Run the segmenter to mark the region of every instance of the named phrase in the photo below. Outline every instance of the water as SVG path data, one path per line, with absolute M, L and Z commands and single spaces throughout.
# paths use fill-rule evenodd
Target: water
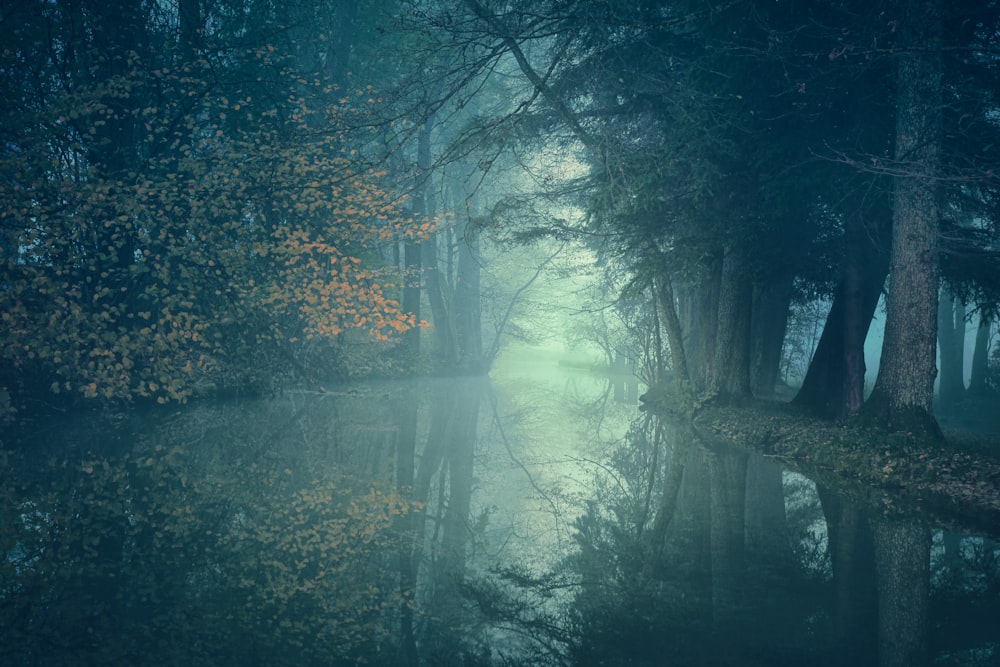
M 1000 546 L 986 537 L 949 532 L 916 520 L 870 512 L 761 457 L 700 439 L 689 428 L 660 422 L 638 411 L 633 390 L 540 356 L 503 362 L 491 378 L 371 383 L 322 391 L 289 392 L 273 400 L 202 403 L 166 413 L 133 414 L 110 427 L 94 418 L 36 425 L 23 446 L 3 451 L 0 513 L 0 664 L 7 665 L 804 665 L 1000 665 Z

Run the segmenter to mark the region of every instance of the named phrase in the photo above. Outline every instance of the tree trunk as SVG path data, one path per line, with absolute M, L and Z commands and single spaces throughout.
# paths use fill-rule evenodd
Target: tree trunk
M 940 363 L 940 371 L 938 387 L 938 407 L 943 412 L 948 412 L 960 401 L 965 391 L 964 378 L 965 308 L 963 303 L 948 293 L 942 293 L 938 309 L 938 351 Z
M 337 4 L 335 19 L 337 25 L 328 44 L 325 61 L 327 78 L 337 91 L 343 92 L 347 89 L 350 56 L 354 35 L 354 25 L 358 10 L 358 0 L 341 0 Z
M 181 59 L 186 62 L 196 58 L 200 46 L 204 28 L 201 12 L 200 0 L 179 0 L 178 6 Z
M 455 335 L 457 339 L 459 366 L 469 372 L 487 372 L 493 360 L 484 358 L 482 335 L 481 274 L 481 259 L 479 255 L 479 240 L 478 231 L 472 223 L 467 219 L 457 239 L 457 248 L 458 258 L 453 305 L 453 316 L 455 320 Z
M 864 380 L 865 376 L 864 345 L 889 269 L 888 254 L 881 249 L 879 240 L 888 237 L 889 223 L 867 226 L 865 210 L 859 209 L 846 218 L 844 238 L 845 251 L 840 280 L 820 339 L 801 387 L 793 402 L 822 418 L 837 419 L 851 415 L 861 407 L 864 399 Z
M 699 392 L 708 388 L 715 364 L 716 339 L 719 309 L 719 297 L 721 289 L 722 261 L 716 256 L 706 262 L 707 279 L 694 286 L 686 288 L 679 295 L 681 329 L 684 333 L 684 344 L 689 376 L 694 391 Z
M 752 396 L 750 380 L 750 340 L 753 286 L 746 269 L 746 260 L 741 249 L 732 247 L 726 249 L 723 261 L 722 282 L 719 300 L 719 309 L 714 370 L 709 388 L 712 393 L 724 402 L 740 402 Z
M 751 370 L 752 386 L 756 395 L 763 397 L 773 396 L 779 375 L 781 356 L 784 341 L 792 295 L 792 275 L 779 282 L 754 291 L 752 322 L 752 346 L 753 354 Z
M 141 86 L 135 72 L 148 68 L 152 60 L 152 43 L 145 15 L 139 3 L 123 0 L 107 0 L 103 2 L 83 2 L 84 14 L 89 25 L 79 27 L 79 34 L 88 36 L 91 41 L 85 52 L 98 55 L 92 61 L 85 57 L 77 64 L 86 70 L 76 74 L 79 81 L 97 85 L 100 97 L 92 101 L 105 106 L 102 123 L 91 126 L 92 140 L 86 142 L 86 158 L 91 167 L 87 180 L 127 183 L 134 179 L 139 171 L 145 133 L 140 131 L 143 106 L 153 103 Z M 138 239 L 138 228 L 128 211 L 129 201 L 113 186 L 95 215 L 104 217 L 103 224 L 95 224 L 92 272 L 103 277 L 100 282 L 130 301 L 130 308 L 135 309 L 131 283 Z M 122 318 L 121 327 L 135 326 L 121 313 L 107 313 Z M 117 85 L 126 86 L 127 94 L 113 93 Z M 116 85 L 105 85 L 119 80 Z
M 690 595 L 689 607 L 693 622 L 710 623 L 712 616 L 712 590 L 713 586 L 712 557 L 712 528 L 713 518 L 710 465 L 708 460 L 714 455 L 692 437 L 687 443 L 679 440 L 676 444 L 687 449 L 685 468 L 676 512 L 678 518 L 673 524 L 682 541 L 685 558 L 690 565 L 686 573 Z M 672 538 L 668 533 L 667 540 Z
M 935 364 L 936 322 L 938 290 L 937 265 L 937 243 L 939 220 L 938 196 L 935 178 L 939 163 L 941 126 L 941 100 L 942 56 L 936 48 L 940 41 L 941 15 L 939 1 L 908 0 L 905 4 L 899 27 L 901 52 L 898 57 L 895 165 L 907 171 L 894 177 L 893 234 L 890 286 L 887 301 L 886 324 L 879 371 L 874 390 L 864 410 L 871 421 L 893 430 L 919 431 L 940 436 L 932 411 Z
M 658 275 L 654 280 L 654 288 L 662 315 L 662 322 L 667 339 L 667 344 L 670 350 L 671 368 L 678 391 L 682 396 L 690 392 L 691 382 L 680 321 L 678 315 L 671 281 L 668 276 Z
M 486 380 L 481 378 L 471 378 L 462 382 L 456 395 L 455 408 L 447 438 L 448 486 L 447 505 L 439 510 L 443 525 L 441 547 L 435 574 L 438 589 L 451 589 L 452 613 L 456 613 L 458 593 L 466 569 L 466 549 L 470 536 L 470 529 L 473 519 L 470 515 L 472 493 L 474 482 L 474 464 L 480 406 Z
M 403 288 L 401 308 L 404 313 L 412 317 L 414 325 L 403 334 L 403 348 L 410 357 L 410 362 L 414 362 L 420 351 L 421 327 L 419 326 L 421 319 L 422 274 L 423 262 L 423 242 L 416 239 L 407 239 L 403 245 Z M 418 186 L 414 196 L 414 214 L 418 216 L 422 215 L 424 206 L 423 197 L 423 186 Z M 424 178 L 421 174 L 417 178 Z
M 420 243 L 408 241 L 404 243 L 403 259 L 404 263 L 404 282 L 402 304 L 402 309 L 404 313 L 412 317 L 414 325 L 403 334 L 404 347 L 412 362 L 419 353 L 421 332 L 419 324 L 421 320 L 421 283 L 422 249 Z
M 677 509 L 679 494 L 684 476 L 685 455 L 690 443 L 681 439 L 688 434 L 676 434 L 671 445 L 671 454 L 666 466 L 666 472 L 660 504 L 655 515 L 650 538 L 650 550 L 644 568 L 645 575 L 648 577 L 653 575 L 660 560 L 667 534 L 667 530 L 673 519 Z M 658 441 L 655 446 L 660 446 Z
M 987 377 L 988 373 L 990 338 L 990 318 L 981 314 L 977 330 L 972 362 L 969 388 L 969 392 L 973 394 L 982 394 L 988 391 Z
M 434 355 L 438 364 L 445 368 L 453 368 L 456 364 L 458 355 L 455 343 L 454 323 L 451 316 L 443 278 L 439 265 L 438 253 L 441 249 L 437 232 L 431 232 L 424 246 L 424 268 L 425 284 L 432 316 L 434 341 Z
M 457 360 L 454 325 L 450 310 L 445 278 L 439 265 L 440 242 L 437 231 L 432 231 L 423 245 L 422 255 L 424 283 L 430 308 L 433 327 L 433 353 L 437 364 L 446 369 L 454 368 Z M 428 180 L 432 166 L 431 143 L 431 136 L 435 121 L 433 116 L 428 116 L 421 127 L 418 137 L 418 160 L 417 165 L 421 180 L 414 194 L 416 212 L 426 218 L 431 218 L 435 213 L 434 198 L 430 190 Z

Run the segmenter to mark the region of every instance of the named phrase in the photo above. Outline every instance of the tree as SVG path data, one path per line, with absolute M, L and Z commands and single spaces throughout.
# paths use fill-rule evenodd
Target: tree
M 939 195 L 936 183 L 939 165 L 942 113 L 942 57 L 939 50 L 941 35 L 941 9 L 939 3 L 911 1 L 901 4 L 899 19 L 899 47 L 896 100 L 896 134 L 894 160 L 904 172 L 894 178 L 893 205 L 893 239 L 885 333 L 878 377 L 865 409 L 875 420 L 891 429 L 939 433 L 932 413 L 938 291 L 937 256 L 939 221 Z
M 965 303 L 942 290 L 939 300 L 937 322 L 939 373 L 938 408 L 940 412 L 948 412 L 960 401 L 966 390 L 964 379 L 964 355 L 966 332 L 966 314 Z
M 663 320 L 680 324 L 665 336 L 675 358 L 690 358 L 691 385 L 740 400 L 750 394 L 750 377 L 773 377 L 775 353 L 752 355 L 752 291 L 787 295 L 796 271 L 802 271 L 815 230 L 817 204 L 804 195 L 802 167 L 819 163 L 809 157 L 810 133 L 828 120 L 817 112 L 828 99 L 804 94 L 817 76 L 817 66 L 802 64 L 808 36 L 798 40 L 811 10 L 772 11 L 753 3 L 735 3 L 715 12 L 698 3 L 655 3 L 626 9 L 599 4 L 571 4 L 520 14 L 515 9 L 475 2 L 464 22 L 453 21 L 455 9 L 441 15 L 440 26 L 462 26 L 463 44 L 492 44 L 490 53 L 507 53 L 531 89 L 523 108 L 532 110 L 532 126 L 539 136 L 555 140 L 568 130 L 591 164 L 589 236 L 605 257 L 621 263 L 645 284 L 674 297 L 657 301 Z M 787 308 L 775 307 L 757 321 L 781 333 Z M 755 358 L 773 369 L 759 374 L 751 367 Z M 480 42 L 469 41 L 469 34 L 482 35 Z M 681 354 L 683 341 L 694 348 Z
M 685 360 L 691 386 L 729 400 L 745 400 L 757 383 L 764 394 L 772 388 L 777 344 L 762 346 L 763 339 L 781 337 L 792 293 L 829 298 L 833 307 L 797 403 L 825 417 L 847 417 L 861 409 L 865 388 L 863 344 L 888 272 L 893 219 L 904 222 L 926 206 L 914 202 L 912 183 L 924 182 L 941 193 L 956 216 L 975 216 L 977 231 L 991 227 L 993 161 L 974 136 L 996 132 L 989 110 L 996 107 L 990 85 L 996 8 L 953 6 L 944 18 L 950 48 L 938 51 L 931 78 L 948 76 L 948 104 L 906 92 L 906 75 L 896 74 L 897 53 L 933 61 L 912 49 L 898 19 L 883 20 L 902 11 L 894 4 L 733 2 L 720 7 L 698 2 L 653 2 L 625 8 L 606 3 L 534 3 L 530 11 L 519 5 L 468 0 L 421 10 L 427 28 L 455 39 L 453 75 L 464 82 L 517 72 L 524 87 L 518 106 L 501 106 L 469 132 L 478 137 L 509 133 L 511 145 L 558 145 L 585 157 L 591 177 L 574 190 L 589 199 L 587 227 L 549 228 L 548 233 L 590 238 L 603 260 L 616 262 L 634 277 L 621 283 L 656 288 L 658 319 L 666 324 L 664 338 L 674 358 Z M 939 126 L 934 141 L 914 140 L 904 113 L 915 96 Z M 989 232 L 961 251 L 964 256 L 989 257 Z M 904 268 L 920 265 L 898 256 L 896 284 L 913 285 Z M 934 151 L 922 165 L 909 162 L 911 149 Z M 973 291 L 985 290 L 987 271 L 978 269 Z M 947 167 L 948 190 L 932 183 Z M 947 241 L 940 247 L 950 253 L 959 249 Z M 938 262 L 937 245 L 927 256 Z M 889 347 L 916 349 L 898 341 Z
M 989 352 L 991 341 L 990 319 L 981 315 L 976 332 L 969 388 L 969 393 L 981 395 L 989 392 L 988 380 Z
M 6 135 L 0 167 L 8 186 L 0 195 L 4 231 L 2 363 L 12 391 L 23 399 L 52 393 L 109 400 L 183 400 L 200 387 L 270 383 L 273 374 L 308 366 L 304 356 L 320 350 L 335 355 L 342 333 L 350 329 L 368 330 L 377 342 L 413 326 L 392 297 L 396 275 L 379 265 L 378 246 L 401 240 L 426 238 L 431 225 L 404 215 L 399 198 L 384 183 L 385 174 L 362 163 L 358 150 L 369 137 L 360 132 L 379 100 L 372 90 L 334 97 L 332 83 L 296 58 L 289 17 L 279 13 L 241 14 L 186 2 L 178 34 L 165 6 L 138 14 L 133 6 L 48 4 L 41 10 L 21 6 L 3 23 L 11 48 L 4 51 L 7 99 L 2 124 Z

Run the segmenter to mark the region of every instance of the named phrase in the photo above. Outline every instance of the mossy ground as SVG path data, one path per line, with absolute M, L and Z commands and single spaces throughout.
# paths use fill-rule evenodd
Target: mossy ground
M 862 504 L 886 513 L 923 515 L 945 527 L 983 532 L 1000 537 L 1000 437 L 977 435 L 945 427 L 945 439 L 926 438 L 907 433 L 894 433 L 850 423 L 834 423 L 811 418 L 785 403 L 760 401 L 738 407 L 705 405 L 697 410 L 694 419 L 696 431 L 781 460 L 786 465 Z

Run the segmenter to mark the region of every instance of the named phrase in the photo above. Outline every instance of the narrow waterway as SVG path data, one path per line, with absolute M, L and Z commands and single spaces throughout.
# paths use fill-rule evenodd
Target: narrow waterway
M 0 663 L 7 665 L 417 665 L 997 665 L 1000 659 L 1000 545 L 983 536 L 956 534 L 896 513 L 891 517 L 865 510 L 760 456 L 700 440 L 684 425 L 664 423 L 638 410 L 636 384 L 563 365 L 545 353 L 503 358 L 490 379 L 444 378 L 331 387 L 323 391 L 289 391 L 273 399 L 199 403 L 165 412 L 131 414 L 109 424 L 93 417 L 35 424 L 20 442 L 6 442 L 0 523 Z

